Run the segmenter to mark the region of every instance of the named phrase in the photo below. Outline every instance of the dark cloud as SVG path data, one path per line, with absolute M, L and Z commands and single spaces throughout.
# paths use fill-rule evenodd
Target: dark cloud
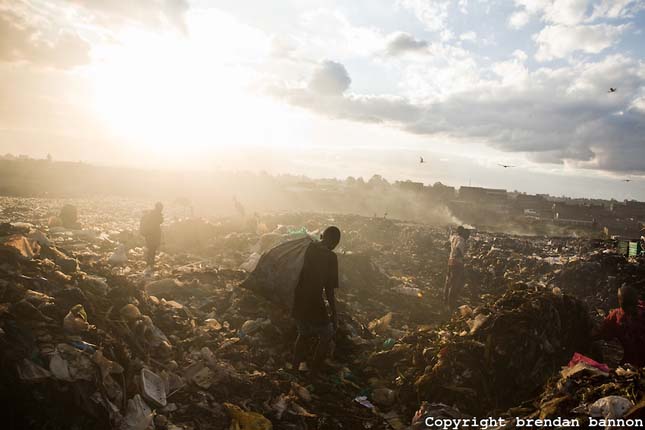
M 449 136 L 462 142 L 482 142 L 502 151 L 526 153 L 532 160 L 545 163 L 572 163 L 576 166 L 618 172 L 645 173 L 645 111 L 635 107 L 645 85 L 645 65 L 638 61 L 618 55 L 593 64 L 583 64 L 560 69 L 542 69 L 534 72 L 528 80 L 513 86 L 503 85 L 498 81 L 490 81 L 471 90 L 451 95 L 440 101 L 414 103 L 403 97 L 342 94 L 350 81 L 349 77 L 343 78 L 347 85 L 338 86 L 337 97 L 319 97 L 319 93 L 310 88 L 274 90 L 274 95 L 292 104 L 315 111 L 327 116 L 365 122 L 377 122 L 387 124 L 415 134 L 434 136 Z M 620 82 L 619 92 L 608 94 L 607 90 L 611 83 Z M 342 65 L 335 63 L 334 70 L 345 71 Z
M 404 54 L 408 52 L 416 52 L 426 50 L 428 47 L 428 42 L 414 38 L 412 35 L 403 32 L 399 32 L 391 35 L 388 40 L 385 50 L 386 54 L 392 56 L 396 56 Z
M 90 46 L 76 34 L 70 31 L 44 32 L 13 13 L 8 11 L 2 11 L 0 15 L 0 61 L 8 62 L 23 61 L 40 65 L 61 68 L 67 68 L 88 63 Z
M 314 72 L 308 85 L 310 90 L 320 95 L 342 95 L 349 87 L 351 83 L 351 80 L 347 71 L 343 65 L 339 63 L 327 60 L 319 65 Z

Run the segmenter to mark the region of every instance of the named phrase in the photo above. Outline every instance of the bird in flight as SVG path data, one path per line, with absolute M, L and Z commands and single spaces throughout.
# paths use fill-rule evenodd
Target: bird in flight
M 420 160 L 420 164 L 423 164 L 425 162 L 423 157 L 421 155 Z
M 498 165 L 504 168 L 510 168 L 517 167 L 512 165 L 500 164 L 498 163 Z
M 617 91 L 617 89 L 616 88 L 610 87 L 610 90 L 609 88 L 608 93 L 613 93 Z
M 629 179 L 624 179 L 621 181 L 626 182 L 630 182 L 633 180 Z

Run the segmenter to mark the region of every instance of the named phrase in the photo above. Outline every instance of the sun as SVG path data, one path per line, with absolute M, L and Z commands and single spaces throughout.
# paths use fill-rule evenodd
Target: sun
M 249 65 L 248 59 L 261 59 L 268 49 L 268 39 L 257 31 L 242 27 L 229 17 L 214 11 L 187 17 L 190 35 L 162 34 L 133 29 L 120 33 L 121 42 L 96 48 L 96 61 L 92 68 L 95 107 L 99 117 L 123 142 L 145 148 L 180 156 L 188 151 L 197 152 L 204 150 L 233 148 L 248 143 L 259 144 L 283 124 L 274 105 L 252 89 L 259 75 L 255 64 Z M 236 34 L 234 38 L 223 38 L 228 34 Z

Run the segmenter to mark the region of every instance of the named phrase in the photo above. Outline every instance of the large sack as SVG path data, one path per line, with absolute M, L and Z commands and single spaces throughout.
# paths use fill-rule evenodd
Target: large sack
M 313 241 L 311 237 L 308 236 L 283 243 L 269 250 L 261 256 L 255 269 L 241 285 L 258 293 L 279 305 L 290 309 L 293 304 L 295 289 L 299 281 L 303 265 L 306 250 Z

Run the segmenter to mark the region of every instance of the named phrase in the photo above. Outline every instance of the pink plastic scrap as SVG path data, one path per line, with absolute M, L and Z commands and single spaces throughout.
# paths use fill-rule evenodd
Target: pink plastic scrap
M 600 363 L 588 357 L 576 352 L 573 356 L 571 360 L 568 365 L 568 367 L 572 367 L 579 363 L 584 363 L 596 368 L 604 372 L 609 373 L 610 369 L 607 364 Z

